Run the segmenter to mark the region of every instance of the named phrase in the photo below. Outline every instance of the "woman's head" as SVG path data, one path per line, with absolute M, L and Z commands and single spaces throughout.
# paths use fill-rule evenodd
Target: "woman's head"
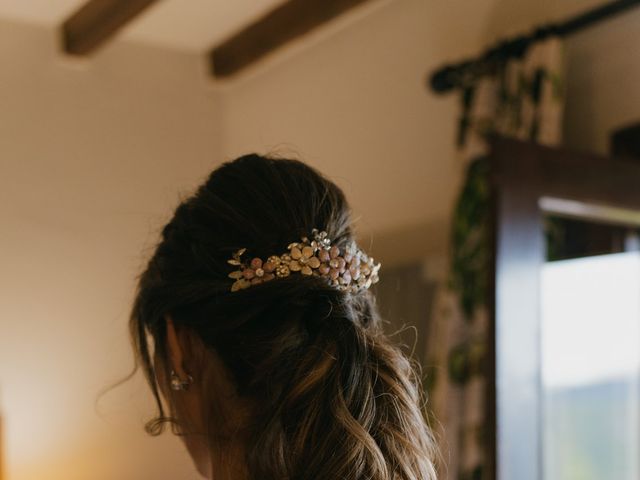
M 421 412 L 419 384 L 407 359 L 384 337 L 371 291 L 343 292 L 317 276 L 293 275 L 231 292 L 229 257 L 243 247 L 251 257 L 267 258 L 317 229 L 326 231 L 333 244 L 342 249 L 354 240 L 349 208 L 342 190 L 310 167 L 296 160 L 276 159 L 250 154 L 226 163 L 215 170 L 197 192 L 178 206 L 140 280 L 131 318 L 131 330 L 137 355 L 157 400 L 160 415 L 147 425 L 149 433 L 160 433 L 167 420 L 182 435 L 201 473 L 209 477 L 232 471 L 238 477 L 269 479 L 326 479 L 419 480 L 435 478 L 432 464 L 433 442 Z M 172 379 L 190 383 L 185 390 L 173 390 L 170 385 Z

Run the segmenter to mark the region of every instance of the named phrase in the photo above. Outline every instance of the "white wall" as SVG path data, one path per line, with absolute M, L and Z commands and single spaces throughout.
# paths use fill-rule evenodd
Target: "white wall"
M 153 412 L 149 393 L 140 378 L 114 390 L 101 401 L 98 416 L 93 404 L 99 390 L 127 373 L 133 365 L 125 326 L 136 277 L 147 249 L 176 204 L 179 193 L 190 190 L 222 158 L 217 100 L 201 77 L 200 58 L 118 43 L 82 64 L 65 62 L 56 51 L 54 32 L 1 21 L 0 28 L 0 350 L 1 404 L 5 414 L 9 480 L 149 480 L 197 478 L 186 454 L 171 435 L 152 440 L 142 431 L 142 420 Z
M 298 156 L 322 170 L 344 188 L 360 221 L 359 231 L 366 245 L 373 239 L 372 251 L 388 263 L 402 262 L 426 256 L 441 256 L 446 251 L 450 216 L 462 173 L 462 165 L 456 159 L 454 141 L 459 110 L 457 93 L 436 96 L 424 86 L 427 75 L 440 65 L 475 56 L 499 39 L 529 31 L 542 23 L 565 19 L 601 4 L 600 0 L 447 0 L 379 0 L 367 8 L 360 9 L 328 28 L 264 61 L 221 89 L 224 111 L 225 157 L 230 158 L 251 150 L 262 152 L 273 150 Z
M 262 152 L 273 150 L 296 155 L 322 170 L 344 188 L 360 221 L 358 227 L 367 245 L 372 232 L 376 232 L 373 249 L 387 259 L 406 258 L 406 251 L 414 258 L 432 251 L 442 252 L 446 241 L 448 219 L 460 174 L 460 166 L 455 159 L 454 142 L 458 110 L 456 96 L 437 97 L 426 89 L 426 76 L 443 62 L 476 53 L 478 41 L 491 1 L 452 1 L 396 0 L 375 2 L 371 8 L 358 10 L 331 28 L 307 39 L 303 49 L 294 45 L 245 74 L 222 90 L 224 105 L 225 155 L 230 158 L 251 150 Z
M 567 91 L 565 125 L 566 144 L 571 148 L 604 154 L 609 153 L 609 140 L 612 132 L 627 125 L 640 123 L 640 41 L 640 7 L 635 10 L 571 37 L 566 43 L 567 65 Z

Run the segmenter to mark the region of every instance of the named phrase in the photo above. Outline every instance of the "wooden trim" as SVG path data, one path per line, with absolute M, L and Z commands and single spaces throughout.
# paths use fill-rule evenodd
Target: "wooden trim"
M 495 409 L 495 451 L 489 461 L 495 461 L 493 479 L 506 480 L 517 478 L 521 480 L 539 480 L 543 478 L 540 465 L 541 410 L 538 396 L 540 367 L 539 347 L 538 288 L 537 270 L 544 260 L 544 243 L 537 203 L 540 182 L 537 157 L 533 150 L 523 149 L 509 142 L 496 145 L 491 159 L 495 185 L 496 210 L 494 246 L 495 292 L 492 307 L 495 318 L 492 323 L 495 375 L 493 380 Z
M 213 48 L 210 55 L 210 64 L 212 73 L 218 77 L 228 77 L 234 74 L 291 41 L 300 37 L 355 7 L 365 3 L 370 0 L 291 0 L 274 9 L 258 20 L 219 45 Z
M 640 191 L 638 180 L 640 176 L 640 164 L 632 160 L 588 154 L 578 153 L 565 149 L 547 147 L 511 139 L 497 138 L 493 140 L 493 151 L 495 155 L 495 169 L 496 179 L 499 185 L 505 185 L 510 181 L 522 184 L 524 189 L 530 189 L 529 185 L 535 181 L 535 192 L 538 197 L 546 196 L 606 205 L 623 209 L 637 209 L 640 202 Z
M 498 220 L 498 197 L 496 188 L 491 188 L 489 198 L 490 211 L 488 240 L 491 247 L 489 254 L 489 264 L 487 284 L 489 288 L 487 303 L 489 319 L 487 333 L 487 352 L 485 368 L 486 378 L 484 401 L 485 400 L 484 410 L 486 416 L 485 425 L 487 429 L 484 450 L 486 457 L 485 471 L 481 477 L 487 480 L 495 480 L 498 461 L 497 456 L 497 414 L 496 407 L 497 403 L 496 392 L 496 325 L 495 321 L 496 315 L 496 267 Z
M 543 230 L 544 205 L 539 202 L 545 197 L 620 210 L 640 211 L 640 164 L 622 159 L 575 153 L 568 150 L 545 147 L 515 140 L 493 138 L 491 158 L 492 184 L 496 200 L 494 252 L 494 296 L 491 303 L 493 318 L 495 377 L 489 380 L 495 384 L 495 397 L 487 397 L 496 404 L 488 406 L 495 409 L 496 440 L 490 461 L 496 463 L 495 479 L 539 480 L 543 477 L 542 406 L 540 395 L 541 376 L 539 298 L 540 294 L 539 275 L 545 260 L 546 247 Z
M 86 55 L 92 52 L 114 36 L 116 32 L 151 5 L 157 2 L 157 0 L 90 0 L 82 6 L 63 23 L 62 28 L 64 49 L 67 53 L 75 55 Z

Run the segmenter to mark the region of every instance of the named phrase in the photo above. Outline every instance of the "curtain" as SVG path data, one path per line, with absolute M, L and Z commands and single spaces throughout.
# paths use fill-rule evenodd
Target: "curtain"
M 466 175 L 454 209 L 450 242 L 450 260 L 447 279 L 436 291 L 429 336 L 426 362 L 431 374 L 429 395 L 435 430 L 439 435 L 442 455 L 441 478 L 451 480 L 477 480 L 491 477 L 487 462 L 489 431 L 486 412 L 487 347 L 489 320 L 487 309 L 491 250 L 489 231 L 490 220 L 488 171 L 486 134 L 494 133 L 551 145 L 560 144 L 563 105 L 562 44 L 560 38 L 553 37 L 531 45 L 521 58 L 509 59 L 497 65 L 492 74 L 469 82 L 460 90 L 461 110 L 457 142 L 460 159 Z

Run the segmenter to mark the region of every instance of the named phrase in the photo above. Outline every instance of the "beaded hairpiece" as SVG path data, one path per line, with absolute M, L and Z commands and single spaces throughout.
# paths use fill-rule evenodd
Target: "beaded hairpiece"
M 246 252 L 246 248 L 242 248 L 234 253 L 228 263 L 239 268 L 227 275 L 236 281 L 231 286 L 232 292 L 278 278 L 287 277 L 293 273 L 326 277 L 330 285 L 342 290 L 354 293 L 368 288 L 379 280 L 378 274 L 381 264 L 376 262 L 363 251 L 358 248 L 355 242 L 348 244 L 343 252 L 336 246 L 332 246 L 326 232 L 312 229 L 313 240 L 303 237 L 301 242 L 295 242 L 288 245 L 288 252 L 283 254 L 269 256 L 265 262 L 260 258 L 253 258 L 247 263 L 241 260 L 241 256 Z

